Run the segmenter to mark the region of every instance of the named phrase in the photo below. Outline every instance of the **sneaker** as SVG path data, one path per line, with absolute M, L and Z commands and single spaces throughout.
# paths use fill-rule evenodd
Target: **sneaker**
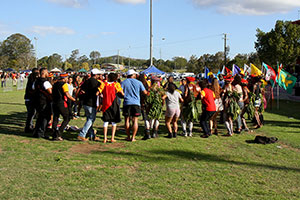
M 168 138 L 172 138 L 173 136 L 172 132 L 171 134 L 170 132 L 167 137 Z
M 188 137 L 192 137 L 193 136 L 192 132 L 191 132 L 187 134 Z
M 80 136 L 79 136 L 76 138 L 80 141 L 85 141 L 83 142 L 88 141 L 88 139 Z

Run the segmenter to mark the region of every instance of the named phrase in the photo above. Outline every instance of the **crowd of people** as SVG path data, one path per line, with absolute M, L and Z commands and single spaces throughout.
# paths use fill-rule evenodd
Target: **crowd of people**
M 86 120 L 77 137 L 78 141 L 101 141 L 99 135 L 93 127 L 98 112 L 102 112 L 103 128 L 103 143 L 108 142 L 108 128 L 111 123 L 111 137 L 110 142 L 116 142 L 115 135 L 117 128 L 117 124 L 121 122 L 121 112 L 124 118 L 127 141 L 136 141 L 140 117 L 142 117 L 145 125 L 143 140 L 159 137 L 163 133 L 159 127 L 161 118 L 165 114 L 165 125 L 168 132 L 166 138 L 176 138 L 180 132 L 183 137 L 192 137 L 194 123 L 200 123 L 203 138 L 207 138 L 214 134 L 219 135 L 218 127 L 223 123 L 227 131 L 223 136 L 231 136 L 235 133 L 239 134 L 243 131 L 250 131 L 246 121 L 245 114 L 254 124 L 253 128 L 259 128 L 263 126 L 263 112 L 267 103 L 265 96 L 265 87 L 267 83 L 260 77 L 251 76 L 247 78 L 242 74 L 238 74 L 233 77 L 229 74 L 225 76 L 220 74 L 216 77 L 212 76 L 206 79 L 197 79 L 193 77 L 188 77 L 180 80 L 180 85 L 175 84 L 172 75 L 165 81 L 160 77 L 152 75 L 139 74 L 133 70 L 128 70 L 124 77 L 116 73 L 103 74 L 97 69 L 92 69 L 90 74 L 83 75 L 62 73 L 58 74 L 49 73 L 46 68 L 34 68 L 29 76 L 24 97 L 27 110 L 27 116 L 25 132 L 32 133 L 34 137 L 49 139 L 63 141 L 63 133 L 70 121 L 80 117 L 80 111 L 83 106 Z M 182 130 L 178 129 L 178 120 L 181 120 Z M 52 136 L 46 131 L 50 128 Z M 59 117 L 63 118 L 59 126 Z M 122 111 L 120 105 L 123 100 Z M 36 124 L 32 123 L 36 117 Z M 164 105 L 166 108 L 164 113 Z

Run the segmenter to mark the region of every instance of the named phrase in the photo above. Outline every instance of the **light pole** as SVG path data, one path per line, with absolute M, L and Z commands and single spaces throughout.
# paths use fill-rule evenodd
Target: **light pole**
M 130 54 L 130 50 L 131 46 L 129 46 L 129 70 L 131 66 L 130 65 L 130 59 L 131 61 Z
M 150 66 L 154 65 L 153 64 L 153 37 L 152 22 L 152 0 L 150 0 Z
M 37 68 L 37 40 L 39 40 L 35 37 L 34 36 L 35 44 L 35 68 Z

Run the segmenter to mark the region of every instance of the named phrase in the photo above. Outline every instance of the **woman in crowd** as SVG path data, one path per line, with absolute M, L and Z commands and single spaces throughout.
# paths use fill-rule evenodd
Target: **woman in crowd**
M 240 113 L 239 111 L 238 116 L 236 120 L 236 134 L 237 132 L 239 134 L 242 130 L 242 124 L 241 113 L 244 107 L 243 94 L 243 90 L 241 86 L 241 77 L 238 75 L 237 74 L 234 78 L 233 84 L 234 88 L 233 86 L 233 91 L 237 93 L 239 97 L 237 102 L 240 108 Z
M 185 85 L 184 94 L 182 95 L 184 102 L 183 101 L 182 111 L 182 115 L 181 120 L 183 132 L 183 136 L 188 137 L 186 136 L 192 137 L 193 123 L 193 122 L 198 120 L 198 116 L 195 116 L 196 113 L 199 114 L 196 104 L 196 97 L 197 97 L 200 90 L 199 86 L 197 86 L 193 83 L 196 79 L 192 77 L 188 77 L 186 78 L 187 84 Z M 188 129 L 187 131 L 187 127 L 188 125 Z
M 245 131 L 249 131 L 249 129 L 247 125 L 246 120 L 244 116 L 245 112 L 246 114 L 247 108 L 249 105 L 249 90 L 247 86 L 248 82 L 246 79 L 242 79 L 241 82 L 241 84 L 243 92 L 243 97 L 244 107 L 241 113 L 242 124 L 243 128 Z
M 118 76 L 118 75 L 114 73 L 109 73 L 107 82 L 102 82 L 102 83 L 99 90 L 103 95 L 103 101 L 102 108 L 103 116 L 102 118 L 104 122 L 103 126 L 104 138 L 103 142 L 105 143 L 108 141 L 107 138 L 108 126 L 110 122 L 112 125 L 112 133 L 111 142 L 116 142 L 115 138 L 115 134 L 117 126 L 117 123 L 121 122 L 120 110 L 120 106 L 118 102 L 117 95 L 124 96 L 124 93 L 121 87 L 120 83 L 117 82 Z
M 204 134 L 200 137 L 207 138 L 210 136 L 211 136 L 211 131 L 208 122 L 211 118 L 216 112 L 215 95 L 213 91 L 209 89 L 208 90 L 208 86 L 207 82 L 203 81 L 200 82 L 201 92 L 202 110 L 202 114 L 200 119 L 201 129 L 202 127 Z
M 176 87 L 174 83 L 170 83 L 168 87 L 168 91 L 166 93 L 163 97 L 163 100 L 166 100 L 166 104 L 165 123 L 169 133 L 168 134 L 168 138 L 172 138 L 172 137 L 176 138 L 177 137 L 177 133 L 178 127 L 177 122 L 180 115 L 180 102 L 183 102 L 183 100 L 180 93 L 176 90 Z M 172 122 L 172 126 L 171 128 L 171 124 Z
M 222 88 L 220 86 L 217 78 L 214 78 L 212 82 L 211 90 L 213 91 L 215 95 L 215 99 L 216 111 L 214 115 L 212 117 L 210 121 L 210 126 L 211 134 L 213 134 L 218 135 L 217 124 L 217 117 L 220 112 L 223 111 L 223 104 L 221 96 L 222 92 Z
M 231 83 L 232 83 L 233 79 L 232 77 L 226 77 L 225 79 L 224 94 L 223 98 L 224 112 L 224 116 L 225 126 L 227 130 L 227 136 L 232 136 L 233 134 L 233 126 L 232 117 L 229 113 L 229 111 L 230 101 L 232 100 L 230 96 L 231 95 L 233 91 L 233 87 Z

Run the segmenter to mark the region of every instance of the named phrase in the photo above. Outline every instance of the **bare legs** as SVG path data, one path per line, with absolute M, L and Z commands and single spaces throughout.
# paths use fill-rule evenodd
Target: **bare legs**
M 135 137 L 137 133 L 138 129 L 138 117 L 132 117 L 132 122 L 133 124 L 131 128 L 130 125 L 130 117 L 126 116 L 125 119 L 125 127 L 127 136 L 126 140 L 129 141 L 136 141 Z M 132 127 L 132 139 L 130 136 L 130 130 Z

